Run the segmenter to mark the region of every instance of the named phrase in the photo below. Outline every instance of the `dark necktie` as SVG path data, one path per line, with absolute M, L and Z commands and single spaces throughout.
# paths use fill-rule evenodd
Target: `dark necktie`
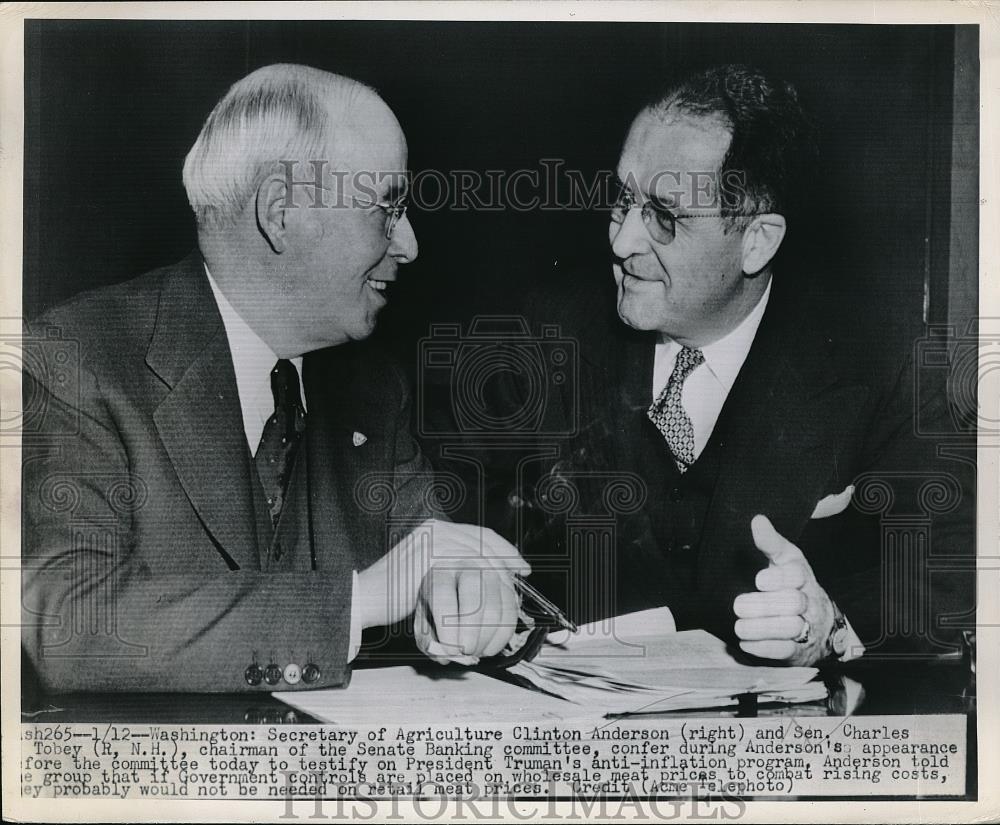
M 677 356 L 674 367 L 666 386 L 647 411 L 647 415 L 657 427 L 665 439 L 674 457 L 678 469 L 682 474 L 695 461 L 693 424 L 682 404 L 681 394 L 684 382 L 691 372 L 704 362 L 704 356 L 701 350 L 682 347 Z
M 270 373 L 274 412 L 265 425 L 254 459 L 255 466 L 263 488 L 273 523 L 276 523 L 282 508 L 289 477 L 299 443 L 305 430 L 305 412 L 301 402 L 298 373 L 291 361 L 280 359 Z

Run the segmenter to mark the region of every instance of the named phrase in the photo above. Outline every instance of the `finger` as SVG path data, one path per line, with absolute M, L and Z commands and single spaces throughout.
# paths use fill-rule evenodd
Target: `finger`
M 733 609 L 737 617 L 750 619 L 755 618 L 783 616 L 800 616 L 805 613 L 808 606 L 808 599 L 802 590 L 795 589 L 764 592 L 754 592 L 741 594 L 734 599 Z
M 502 609 L 502 597 L 500 591 L 499 572 L 485 569 L 479 572 L 481 605 L 472 620 L 478 628 L 478 634 L 474 651 L 469 651 L 475 655 L 482 655 L 492 640 L 500 621 Z
M 480 570 L 482 606 L 476 619 L 479 626 L 478 639 L 474 655 L 485 655 L 484 651 L 489 647 L 501 624 L 503 605 L 502 584 L 501 580 L 504 574 L 491 570 Z
M 461 652 L 467 655 L 474 655 L 478 648 L 478 641 L 482 629 L 484 600 L 483 599 L 483 571 L 479 569 L 461 571 L 457 578 L 458 608 L 454 621 L 458 621 L 458 641 Z
M 470 666 L 478 664 L 480 658 L 473 656 L 457 655 L 449 656 L 441 645 L 436 642 L 431 642 L 425 652 L 427 656 L 437 663 L 442 665 L 455 664 Z
M 802 552 L 798 547 L 787 539 L 780 535 L 765 515 L 756 515 L 751 521 L 751 530 L 755 544 L 760 551 L 764 553 L 772 565 L 780 565 L 804 559 Z
M 484 656 L 493 656 L 500 652 L 510 639 L 516 630 L 519 608 L 519 600 L 509 577 L 502 574 L 497 574 L 500 613 L 496 628 L 483 651 Z
M 442 643 L 437 637 L 437 628 L 431 612 L 430 602 L 427 600 L 434 589 L 431 584 L 427 584 L 426 588 L 422 587 L 419 595 L 414 617 L 414 633 L 417 646 L 432 661 L 442 665 L 453 663 L 469 666 L 479 663 L 477 657 L 462 655 L 453 643 Z M 441 594 L 448 592 L 447 576 L 440 576 L 437 592 Z M 442 617 L 447 623 L 448 612 Z
M 759 571 L 755 579 L 755 585 L 759 591 L 771 591 L 797 589 L 803 586 L 810 578 L 805 565 L 794 563 L 789 563 L 781 565 L 770 566 Z
M 434 624 L 436 639 L 449 655 L 461 655 L 463 651 L 460 646 L 458 617 L 459 609 L 459 599 L 457 589 L 456 575 L 454 571 L 434 569 L 425 578 L 425 583 L 429 578 L 430 584 L 427 601 L 429 605 L 431 618 Z
M 433 624 L 429 616 L 427 604 L 421 598 L 414 613 L 414 636 L 416 645 L 421 652 L 433 661 L 442 665 L 447 665 L 450 661 L 445 649 L 436 639 Z
M 786 661 L 792 659 L 796 652 L 796 643 L 786 640 L 769 640 L 767 641 L 749 641 L 740 643 L 740 648 L 746 652 L 762 658 Z
M 737 637 L 744 641 L 777 640 L 794 640 L 804 629 L 804 619 L 800 616 L 780 616 L 773 617 L 737 620 L 734 626 Z

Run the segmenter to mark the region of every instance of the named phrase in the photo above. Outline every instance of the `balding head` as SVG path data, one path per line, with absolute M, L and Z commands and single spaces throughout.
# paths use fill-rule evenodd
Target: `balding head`
M 399 267 L 417 256 L 417 239 L 400 203 L 406 191 L 407 146 L 402 130 L 392 111 L 372 89 L 349 78 L 298 65 L 272 65 L 254 72 L 234 85 L 209 116 L 184 165 L 184 183 L 198 219 L 199 247 L 211 276 L 236 312 L 279 357 L 290 357 L 370 336 Z
M 183 181 L 201 231 L 229 227 L 254 196 L 260 183 L 281 160 L 303 161 L 314 158 L 328 158 L 338 152 L 338 138 L 346 130 L 354 131 L 359 121 L 396 120 L 372 88 L 350 78 L 306 66 L 291 64 L 275 64 L 256 70 L 233 85 L 210 113 L 184 164 Z M 343 150 L 350 153 L 350 140 Z

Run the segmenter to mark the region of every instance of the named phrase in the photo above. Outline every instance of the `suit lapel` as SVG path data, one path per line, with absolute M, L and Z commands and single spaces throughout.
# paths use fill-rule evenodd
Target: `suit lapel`
M 226 334 L 199 257 L 194 254 L 166 275 L 161 290 L 156 324 L 146 360 L 148 365 L 167 385 L 170 392 L 153 413 L 154 423 L 179 479 L 198 516 L 234 568 L 259 569 L 251 480 L 252 464 L 243 429 L 240 403 Z
M 722 457 L 718 481 L 707 515 L 701 544 L 700 589 L 711 592 L 729 581 L 734 592 L 746 587 L 763 563 L 763 557 L 753 544 L 749 522 L 758 512 L 768 516 L 779 532 L 794 541 L 806 525 L 816 502 L 826 494 L 835 469 L 838 450 L 868 391 L 866 386 L 841 382 L 834 368 L 831 343 L 803 311 L 787 302 L 777 285 L 747 359 L 725 403 L 713 436 Z
M 615 369 L 616 379 L 607 383 L 617 394 L 614 400 L 614 408 L 619 411 L 619 419 L 613 422 L 615 466 L 635 471 L 644 464 L 636 451 L 644 451 L 650 424 L 646 414 L 651 402 L 656 335 L 639 333 L 622 326 L 619 343 L 616 348 Z
M 582 331 L 578 353 L 582 368 L 578 373 L 582 384 L 576 390 L 582 410 L 578 413 L 570 402 L 564 404 L 566 417 L 579 416 L 581 442 L 593 456 L 595 466 L 610 470 L 637 471 L 640 465 L 646 411 L 649 405 L 653 371 L 655 334 L 632 330 L 622 322 L 614 309 L 613 297 L 601 294 L 586 307 L 588 311 L 579 327 Z M 572 389 L 564 385 L 564 393 Z

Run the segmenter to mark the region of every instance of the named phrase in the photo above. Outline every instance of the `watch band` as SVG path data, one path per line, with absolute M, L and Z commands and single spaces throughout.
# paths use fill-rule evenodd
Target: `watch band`
M 833 626 L 829 635 L 827 645 L 830 657 L 840 658 L 846 653 L 847 647 L 848 626 L 845 616 L 835 604 Z

